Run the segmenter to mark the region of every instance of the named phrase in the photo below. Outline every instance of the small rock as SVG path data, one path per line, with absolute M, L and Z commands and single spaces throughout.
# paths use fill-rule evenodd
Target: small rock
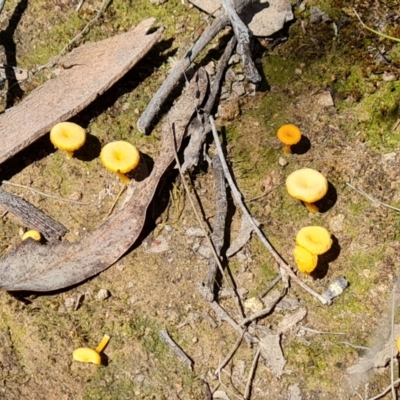
M 210 247 L 206 245 L 202 245 L 198 248 L 197 252 L 203 257 L 207 259 L 210 259 L 213 255 L 213 253 Z
M 210 61 L 205 67 L 206 72 L 211 76 L 215 75 L 216 70 L 215 67 L 215 63 L 214 61 Z
M 111 295 L 111 293 L 106 289 L 100 289 L 97 294 L 97 296 L 96 294 L 97 300 L 102 301 L 110 297 Z
M 231 56 L 228 62 L 228 65 L 237 64 L 240 62 L 240 56 L 237 54 L 235 54 Z
M 382 77 L 383 81 L 387 82 L 395 80 L 396 78 L 395 74 L 386 72 L 384 72 Z
M 282 157 L 279 157 L 278 162 L 279 165 L 283 167 L 287 165 L 288 163 L 286 159 Z
M 262 310 L 264 308 L 264 304 L 259 298 L 255 297 L 254 297 L 246 300 L 244 303 L 245 308 L 246 308 L 254 312 Z
M 316 100 L 318 104 L 324 107 L 329 107 L 334 106 L 334 104 L 330 91 L 326 91 L 316 96 Z
M 239 97 L 243 96 L 246 92 L 244 85 L 242 82 L 234 82 L 232 85 L 232 92 L 238 97 Z
M 166 251 L 169 250 L 169 245 L 166 239 L 160 235 L 156 239 L 151 242 L 149 249 L 146 250 L 147 253 L 161 253 Z
M 205 233 L 203 229 L 200 227 L 189 227 L 186 231 L 186 235 L 190 237 L 196 237 L 200 238 L 205 237 Z
M 300 68 L 296 68 L 295 70 L 295 74 L 300 75 L 302 75 L 302 70 Z
M 65 299 L 64 304 L 67 309 L 73 308 L 75 304 L 75 299 L 71 297 L 69 297 Z
M 78 191 L 76 191 L 72 193 L 69 197 L 70 200 L 77 201 L 81 200 L 82 196 L 82 193 Z
M 331 232 L 332 231 L 334 233 L 338 233 L 343 231 L 344 227 L 344 223 L 345 217 L 343 214 L 338 214 L 330 219 L 328 223 Z
M 324 22 L 330 22 L 331 20 L 331 18 L 318 7 L 311 7 L 310 10 L 310 23 L 312 24 L 316 24 Z

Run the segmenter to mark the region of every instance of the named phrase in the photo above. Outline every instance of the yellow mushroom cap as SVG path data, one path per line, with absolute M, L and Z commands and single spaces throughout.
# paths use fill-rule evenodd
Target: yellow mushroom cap
M 101 358 L 100 354 L 93 349 L 89 348 L 78 348 L 73 351 L 73 359 L 80 362 L 92 363 L 97 365 L 101 365 Z
M 115 141 L 111 142 L 104 146 L 100 154 L 100 158 L 104 166 L 111 171 L 114 172 L 126 173 L 134 169 L 138 164 L 140 160 L 140 156 L 139 152 L 136 147 L 129 143 L 124 141 Z
M 80 148 L 85 143 L 86 137 L 86 133 L 84 129 L 78 125 L 74 123 L 70 122 L 62 122 L 55 125 L 51 130 L 50 135 L 50 139 L 54 146 L 61 150 L 72 152 Z
M 397 348 L 400 353 L 400 337 L 398 337 L 397 340 Z
M 31 238 L 37 241 L 40 241 L 41 239 L 41 235 L 39 231 L 35 230 L 29 230 L 23 234 L 22 239 L 22 240 L 26 240 L 27 238 Z
M 331 248 L 332 244 L 331 234 L 324 228 L 319 226 L 309 226 L 301 228 L 296 236 L 296 244 L 304 248 L 313 254 L 318 255 L 322 254 L 326 252 Z
M 285 124 L 278 129 L 277 134 L 278 139 L 283 143 L 287 145 L 293 145 L 298 143 L 301 139 L 301 132 L 299 128 L 295 125 L 291 124 Z
M 308 203 L 313 203 L 325 196 L 328 190 L 328 180 L 319 172 L 310 168 L 304 168 L 295 171 L 288 176 L 286 180 L 286 187 L 289 194 L 293 197 Z
M 311 274 L 309 273 L 313 272 L 316 267 L 318 262 L 318 258 L 317 255 L 311 253 L 307 250 L 304 248 L 300 246 L 295 246 L 294 251 L 294 259 L 299 271 L 306 274 Z

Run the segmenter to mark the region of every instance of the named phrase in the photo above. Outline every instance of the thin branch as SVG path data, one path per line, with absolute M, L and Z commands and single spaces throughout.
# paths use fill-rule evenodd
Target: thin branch
M 222 168 L 219 157 L 214 155 L 213 160 L 213 168 L 215 192 L 216 210 L 215 220 L 213 230 L 211 237 L 214 247 L 219 259 L 220 257 L 220 253 L 224 243 L 225 228 L 228 205 L 227 204 L 227 199 L 224 174 Z M 216 276 L 217 276 L 218 267 L 214 258 L 209 259 L 209 267 L 205 278 L 204 285 L 205 289 L 209 292 L 207 297 L 208 301 L 213 301 L 215 296 L 214 292 Z
M 273 247 L 264 234 L 259 228 L 242 200 L 242 196 L 235 184 L 228 168 L 218 136 L 213 117 L 209 117 L 213 135 L 216 146 L 226 178 L 231 188 L 232 193 L 237 203 L 246 217 L 249 219 L 261 241 L 271 254 L 278 264 L 287 274 L 291 278 L 306 291 L 319 300 L 323 304 L 328 305 L 332 302 L 316 292 L 298 278 L 290 267 L 282 258 Z
M 244 317 L 243 309 L 240 298 L 235 290 L 235 285 L 232 276 L 228 273 L 230 280 L 227 279 L 221 261 L 208 232 L 195 206 L 184 176 L 182 170 L 175 144 L 175 136 L 174 131 L 175 130 L 171 129 L 171 134 L 173 137 L 174 148 L 173 148 L 175 160 L 181 177 L 182 183 L 188 195 L 188 198 L 194 213 L 199 223 L 205 234 L 206 239 L 211 249 L 219 269 L 223 277 L 229 285 L 230 285 L 235 298 L 238 311 L 241 316 Z M 203 292 L 204 299 L 207 299 L 209 297 Z
M 192 371 L 193 369 L 193 361 L 171 337 L 168 333 L 168 332 L 164 330 L 160 330 L 159 332 L 159 336 L 172 350 L 175 354 L 186 366 L 188 368 Z
M 138 130 L 143 133 L 149 133 L 150 125 L 171 92 L 175 87 L 194 60 L 207 45 L 224 27 L 228 25 L 229 21 L 229 17 L 224 14 L 217 17 L 213 22 L 203 33 L 197 41 L 185 55 L 173 68 L 170 73 L 149 103 L 146 109 L 138 120 L 137 125 Z M 240 13 L 253 0 L 243 0 L 236 10 Z
M 226 365 L 231 359 L 238 349 L 240 345 L 242 342 L 244 335 L 246 332 L 246 330 L 243 330 L 243 332 L 241 336 L 238 339 L 231 350 L 218 367 L 215 372 L 215 375 L 218 375 L 220 372 Z
M 392 290 L 392 294 L 391 315 L 391 359 L 390 364 L 391 384 L 392 398 L 395 400 L 397 399 L 396 391 L 394 385 L 394 356 L 395 358 L 394 349 L 394 337 L 395 309 L 395 290 Z
M 31 188 L 31 187 L 19 184 L 14 183 L 3 179 L 2 184 L 3 184 L 16 187 L 25 189 L 30 190 L 30 191 L 41 195 L 45 197 L 51 198 L 60 201 L 67 202 L 82 205 L 90 205 L 90 203 L 76 201 L 71 199 L 67 199 L 47 194 L 36 189 Z
M 383 391 L 377 395 L 371 398 L 366 399 L 369 400 L 377 400 L 381 398 L 385 395 L 390 391 L 391 391 L 392 386 L 397 385 L 400 383 L 400 378 L 398 379 L 390 385 Z
M 89 29 L 100 17 L 103 13 L 107 7 L 111 0 L 103 0 L 101 5 L 95 17 L 87 23 L 83 29 L 63 47 L 59 54 L 47 63 L 43 65 L 36 68 L 32 73 L 36 73 L 46 68 L 50 68 L 54 66 L 65 52 L 69 49 L 72 44 L 78 40 L 83 37 L 83 36 Z
M 387 204 L 380 201 L 374 198 L 362 190 L 355 187 L 351 184 L 348 182 L 346 182 L 346 185 L 370 200 L 384 207 L 391 209 L 395 211 L 400 212 L 400 209 Z
M 239 324 L 237 324 L 221 306 L 215 301 L 209 302 L 209 304 L 214 311 L 217 316 L 218 320 L 226 322 L 242 336 L 249 345 L 251 345 L 254 343 L 258 343 L 259 339 L 249 333 L 244 329 L 241 328 Z M 201 295 L 205 298 L 204 287 L 198 283 L 197 288 Z
M 314 330 L 314 329 L 303 326 L 300 326 L 300 329 L 302 329 L 311 333 L 320 334 L 324 334 L 341 335 L 346 335 L 346 333 L 338 332 L 334 332 L 322 331 Z M 345 343 L 344 341 L 343 343 Z
M 246 400 L 250 399 L 252 387 L 252 384 L 256 368 L 257 368 L 258 361 L 260 354 L 260 348 L 258 348 L 253 360 L 251 368 L 249 374 L 248 379 L 245 390 L 244 397 L 243 395 L 244 400 Z
M 281 274 L 280 276 L 279 274 L 258 296 L 259 299 L 261 299 L 267 295 L 276 285 L 282 278 Z
M 363 27 L 371 32 L 376 34 L 387 39 L 394 40 L 392 41 L 400 42 L 400 39 L 390 36 L 381 32 L 375 30 L 371 28 L 364 24 L 356 10 L 353 7 L 353 10 L 356 16 Z
M 339 344 L 343 344 L 353 348 L 358 349 L 366 350 L 372 353 L 372 349 L 369 348 L 364 346 L 360 346 L 354 345 L 348 342 L 344 341 L 340 342 L 337 343 Z M 332 334 L 336 334 L 334 333 L 329 333 Z
M 246 76 L 249 81 L 253 83 L 257 83 L 261 81 L 261 77 L 258 72 L 252 59 L 251 54 L 250 46 L 251 36 L 250 32 L 248 28 L 240 18 L 235 9 L 234 0 L 220 0 L 226 14 L 229 17 L 232 28 L 238 41 L 237 49 L 237 53 L 241 56 L 242 62 Z

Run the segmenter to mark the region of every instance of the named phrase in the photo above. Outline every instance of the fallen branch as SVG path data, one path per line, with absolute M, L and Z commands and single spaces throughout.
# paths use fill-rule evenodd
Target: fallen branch
M 245 331 L 245 329 L 242 329 L 239 324 L 237 324 L 221 306 L 215 301 L 209 302 L 209 303 L 212 308 L 217 316 L 218 320 L 226 322 L 242 336 L 249 345 L 260 342 L 258 338 Z M 198 284 L 197 286 L 198 290 L 203 297 L 206 298 L 206 294 L 202 285 Z
M 25 200 L 13 194 L 7 192 L 0 188 L 0 203 L 6 210 L 15 215 L 26 225 L 41 232 L 46 239 L 50 241 L 56 241 L 63 237 L 68 231 L 68 229 Z
M 213 156 L 213 167 L 215 187 L 216 206 L 215 221 L 212 236 L 211 234 L 211 239 L 217 254 L 219 257 L 224 242 L 226 218 L 227 212 L 227 200 L 224 175 L 220 161 L 219 156 Z M 215 280 L 217 275 L 218 267 L 215 257 L 209 260 L 209 268 L 204 283 L 204 287 L 207 292 L 207 301 L 213 301 L 215 296 L 214 289 Z
M 190 168 L 198 164 L 199 156 L 203 144 L 208 133 L 211 129 L 209 123 L 208 118 L 212 111 L 219 92 L 223 76 L 234 48 L 237 42 L 234 35 L 229 41 L 219 62 L 215 76 L 210 88 L 210 93 L 203 109 L 203 113 L 196 118 L 192 120 L 188 128 L 188 136 L 190 136 L 190 141 L 184 152 L 184 161 L 182 164 L 182 172 L 185 173 Z
M 178 63 L 176 63 L 172 70 L 161 86 L 151 100 L 138 121 L 137 126 L 138 130 L 143 133 L 149 133 L 151 123 L 170 94 L 194 60 L 213 38 L 214 39 L 219 32 L 228 25 L 230 21 L 228 16 L 223 14 L 217 17 L 216 17 L 212 24 L 206 29 L 197 41 L 192 47 Z M 238 6 L 236 11 L 239 13 L 253 1 L 251 0 L 243 0 Z
M 238 15 L 235 8 L 234 0 L 221 0 L 221 2 L 226 14 L 229 17 L 231 25 L 233 29 L 238 42 L 237 53 L 241 56 L 242 62 L 246 76 L 249 81 L 253 83 L 257 83 L 261 81 L 261 77 L 258 72 L 253 61 L 251 56 L 250 41 L 251 38 L 249 29 L 243 22 Z
M 278 264 L 285 272 L 293 280 L 306 291 L 319 300 L 323 304 L 331 304 L 331 301 L 322 296 L 316 292 L 298 278 L 290 267 L 277 252 L 259 228 L 245 205 L 243 202 L 241 193 L 237 188 L 233 180 L 224 157 L 223 151 L 218 136 L 213 117 L 211 115 L 209 118 L 217 151 L 220 158 L 224 173 L 236 202 L 238 204 L 242 211 L 249 219 L 261 241 L 271 254 Z

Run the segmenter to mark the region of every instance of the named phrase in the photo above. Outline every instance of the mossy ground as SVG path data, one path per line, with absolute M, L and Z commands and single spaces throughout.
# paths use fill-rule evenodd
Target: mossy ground
M 399 77 L 400 46 L 361 29 L 346 2 L 309 2 L 303 13 L 296 9 L 296 20 L 288 27 L 288 41 L 274 48 L 258 46 L 255 53 L 266 80 L 254 98 L 240 99 L 242 115 L 233 121 L 218 121 L 227 140 L 229 160 L 245 200 L 263 196 L 247 203 L 275 248 L 291 263 L 295 234 L 300 227 L 312 224 L 326 226 L 335 236 L 340 250 L 321 279 L 301 278 L 321 293 L 336 276 L 345 275 L 351 286 L 329 307 L 323 306 L 293 284 L 289 294 L 297 296 L 309 311 L 303 325 L 316 330 L 344 335 L 284 333 L 281 344 L 291 373 L 278 380 L 264 364 L 257 371 L 253 392 L 253 399 L 286 399 L 288 384 L 298 383 L 305 399 L 357 398 L 343 382 L 346 370 L 363 352 L 344 343 L 365 347 L 377 340 L 372 334 L 388 310 L 392 283 L 399 271 L 398 253 L 400 219 L 398 213 L 374 204 L 346 186 L 348 181 L 385 203 L 400 206 L 400 179 L 396 171 L 399 163 Z M 1 292 L 0 344 L 1 392 L 7 399 L 81 399 L 203 399 L 206 393 L 203 378 L 214 388 L 218 383 L 212 373 L 237 339 L 234 331 L 223 322 L 213 329 L 210 310 L 195 288 L 203 279 L 207 266 L 193 251 L 197 239 L 187 238 L 184 229 L 197 224 L 181 185 L 165 182 L 150 210 L 148 234 L 143 243 L 103 274 L 66 292 L 27 298 L 26 302 Z M 166 29 L 162 41 L 130 73 L 74 119 L 90 132 L 88 147 L 67 163 L 64 154 L 54 151 L 45 137 L 0 167 L 1 177 L 58 196 L 88 204 L 65 203 L 14 187 L 4 187 L 38 206 L 70 229 L 67 240 L 75 241 L 104 221 L 122 185 L 115 176 L 103 169 L 95 155 L 110 140 L 123 139 L 135 142 L 143 153 L 156 159 L 160 144 L 157 126 L 152 135 L 143 136 L 134 128 L 141 113 L 167 75 L 172 57 L 191 44 L 205 18 L 200 12 L 176 0 L 153 6 L 148 0 L 132 1 L 112 0 L 104 14 L 76 44 L 105 38 L 128 29 L 151 15 Z M 95 16 L 101 2 L 85 1 L 80 12 L 75 12 L 75 2 L 39 0 L 33 3 L 7 1 L 0 23 L 10 33 L 1 37 L 8 54 L 13 54 L 19 66 L 32 71 L 51 60 Z M 301 204 L 287 195 L 283 182 L 290 171 L 309 165 L 325 174 L 334 189 L 329 208 L 323 213 L 311 216 Z M 274 261 L 255 237 L 244 249 L 245 259 L 233 259 L 230 267 L 239 287 L 249 290 L 249 296 L 257 295 L 277 274 Z M 242 345 L 232 363 L 220 377 L 227 390 L 243 393 L 254 352 Z M 285 156 L 275 134 L 282 123 L 297 123 L 308 141 L 307 152 Z M 105 332 L 112 337 L 106 350 L 107 366 L 100 367 L 72 362 L 72 349 L 82 346 L 95 347 Z M 203 171 L 193 181 L 207 216 L 212 223 L 214 204 L 211 172 Z M 2 255 L 20 240 L 21 222 L 9 214 L 2 218 L 0 249 Z M 194 373 L 184 368 L 158 336 L 159 329 L 166 329 L 195 362 Z M 329 14 L 339 29 L 337 36 L 332 23 L 307 24 L 311 3 Z M 389 4 L 366 14 L 366 5 L 354 4 L 371 25 L 390 14 Z M 26 94 L 52 76 L 46 69 L 20 85 Z M 169 250 L 158 255 L 147 251 L 156 235 L 169 243 Z M 383 46 L 393 63 L 384 65 L 375 60 L 369 48 Z M 2 108 L 14 105 L 25 94 L 11 88 L 8 96 L 2 96 Z M 371 380 L 371 396 L 389 384 L 387 375 Z M 318 104 L 318 95 L 329 90 L 336 105 L 327 108 Z M 259 323 L 275 327 L 282 315 L 272 315 Z M 238 210 L 233 216 L 231 241 L 241 222 Z M 104 287 L 112 296 L 100 302 L 96 295 Z M 235 315 L 235 306 L 228 299 L 221 303 Z M 394 35 L 400 32 L 388 24 L 386 31 Z M 81 299 L 76 310 L 65 305 Z M 383 80 L 383 74 L 394 74 L 394 81 Z M 219 52 L 215 41 L 213 57 Z M 149 231 L 157 224 L 154 236 Z M 278 162 L 284 157 L 287 166 Z

